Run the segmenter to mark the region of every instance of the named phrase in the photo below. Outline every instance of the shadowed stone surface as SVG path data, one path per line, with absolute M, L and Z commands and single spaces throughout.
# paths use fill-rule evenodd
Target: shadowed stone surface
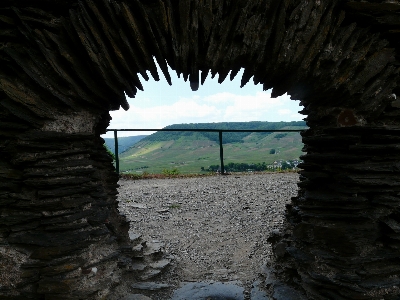
M 142 87 L 138 74 L 148 81 L 147 70 L 156 81 L 160 79 L 153 57 L 170 83 L 167 63 L 196 90 L 209 75 L 223 82 L 229 73 L 232 79 L 243 66 L 242 86 L 252 79 L 256 83 L 262 83 L 264 89 L 273 88 L 272 97 L 288 93 L 294 99 L 300 99 L 310 129 L 302 135 L 305 143 L 299 194 L 287 208 L 287 231 L 271 240 L 276 249 L 275 272 L 281 281 L 307 294 L 309 299 L 395 299 L 400 293 L 399 241 L 400 233 L 399 99 L 400 1 L 296 0 L 227 1 L 222 0 L 189 1 L 153 0 L 67 0 L 45 1 L 5 0 L 0 3 L 0 226 L 0 296 L 6 299 L 98 299 L 106 297 L 119 285 L 131 262 L 140 258 L 141 253 L 134 253 L 141 241 L 130 241 L 128 234 L 129 225 L 117 211 L 116 198 L 117 177 L 99 135 L 105 132 L 109 122 L 109 111 L 129 107 L 124 94 L 133 97 Z M 139 280 L 142 273 L 132 274 L 132 281 Z M 152 258 L 161 259 L 162 253 Z
M 155 290 L 162 289 L 170 287 L 168 284 L 159 283 L 151 282 L 144 282 L 140 283 L 136 283 L 131 285 L 131 286 L 133 289 L 144 290 Z
M 251 291 L 250 298 L 252 300 L 268 300 L 270 299 L 267 294 L 266 292 L 259 288 L 261 282 L 257 281 L 253 283 L 253 287 Z
M 203 300 L 207 299 L 214 300 L 244 300 L 243 292 L 245 292 L 243 288 L 233 284 L 227 283 L 188 283 L 184 284 L 181 288 L 175 291 L 171 299 L 172 300 L 184 300 L 188 299 L 197 300 Z

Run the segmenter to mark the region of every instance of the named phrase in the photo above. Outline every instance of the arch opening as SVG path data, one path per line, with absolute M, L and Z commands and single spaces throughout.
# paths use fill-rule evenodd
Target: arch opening
M 232 172 L 232 180 L 199 178 L 189 179 L 162 180 L 120 181 L 119 196 L 119 208 L 131 223 L 131 233 L 142 236 L 141 243 L 165 245 L 166 256 L 158 254 L 159 261 L 170 262 L 170 256 L 174 257 L 169 267 L 162 275 L 145 280 L 166 283 L 172 286 L 178 286 L 179 282 L 216 280 L 225 282 L 236 280 L 238 284 L 250 294 L 252 289 L 251 285 L 256 282 L 262 266 L 271 255 L 271 247 L 267 240 L 273 230 L 276 234 L 282 227 L 285 204 L 289 204 L 291 197 L 297 194 L 295 185 L 297 178 L 295 174 L 281 174 L 275 179 L 270 174 L 248 176 L 236 173 L 241 179 Z M 172 289 L 150 292 L 137 289 L 136 291 L 156 298 L 167 299 L 173 294 Z M 259 95 L 249 88 L 243 97 L 238 96 L 229 86 L 230 98 L 246 99 L 248 103 Z M 219 91 L 228 89 L 222 84 L 219 90 L 214 90 L 212 95 L 205 97 L 193 92 L 200 104 L 206 97 L 214 99 L 226 96 Z M 231 158 L 229 144 L 224 144 L 228 163 Z M 144 279 L 152 268 L 144 268 L 139 272 Z M 155 264 L 144 259 L 138 259 L 141 266 Z M 191 159 L 196 159 L 196 150 L 189 150 Z M 130 101 L 131 109 L 135 110 L 134 103 L 140 99 L 135 98 Z M 183 144 L 181 140 L 179 150 L 188 151 Z M 144 84 L 143 99 L 146 99 L 146 84 Z M 268 101 L 268 97 L 262 96 L 258 101 Z M 282 109 L 278 101 L 271 104 Z M 274 153 L 274 160 L 279 160 L 280 155 Z M 169 90 L 162 85 L 163 95 Z M 265 154 L 270 156 L 269 149 L 264 149 Z M 218 151 L 214 151 L 216 155 L 216 163 L 218 164 Z M 208 91 L 207 80 L 205 85 L 201 87 Z M 263 109 L 262 103 L 258 102 L 259 110 Z M 113 128 L 122 128 L 123 126 L 109 125 Z M 163 163 L 159 157 L 154 163 Z M 163 114 L 169 110 L 164 105 Z M 273 140 L 276 134 L 272 134 L 269 138 Z M 120 164 L 120 168 L 122 172 L 126 169 Z M 173 87 L 177 78 L 172 78 Z M 178 164 L 177 157 L 174 161 L 174 166 Z M 199 174 L 200 166 L 194 172 Z M 146 146 L 139 142 L 141 149 Z M 263 149 L 256 150 L 262 155 Z M 299 150 L 296 157 L 289 157 L 299 159 Z M 130 116 L 129 120 L 138 120 Z M 152 163 L 146 160 L 146 166 Z M 178 109 L 185 109 L 182 104 Z M 146 159 L 146 154 L 139 159 Z M 141 127 L 158 127 L 146 125 Z M 144 171 L 152 172 L 151 168 Z M 263 183 L 262 177 L 268 182 Z M 203 197 L 205 193 L 210 197 Z M 188 101 L 194 99 L 187 97 Z M 175 155 L 178 150 L 174 148 Z M 150 119 L 145 124 L 151 123 Z M 180 85 L 176 89 L 181 90 Z M 262 137 L 258 137 L 259 143 Z M 190 146 L 190 140 L 186 143 Z M 152 155 L 148 155 L 150 161 Z
M 121 110 L 110 112 L 112 118 L 109 129 L 150 128 L 216 129 L 295 129 L 306 129 L 306 122 L 299 122 L 305 117 L 297 113 L 301 108 L 286 95 L 272 99 L 269 91 L 263 91 L 260 85 L 249 85 L 245 88 L 240 88 L 243 69 L 228 84 L 219 84 L 216 78 L 205 81 L 198 91 L 194 92 L 169 69 L 173 85 L 170 87 L 166 81 L 161 78 L 161 82 L 150 81 L 143 84 L 144 92 L 140 92 L 133 98 L 127 98 L 130 105 L 130 111 Z M 146 136 L 155 132 L 145 131 L 118 131 L 119 149 L 119 170 L 124 173 L 160 173 L 165 169 L 175 168 L 180 173 L 184 174 L 216 171 L 215 166 L 219 164 L 219 144 L 218 132 L 180 133 L 159 133 L 151 137 Z M 231 164 L 260 164 L 272 166 L 274 162 L 283 160 L 298 161 L 301 154 L 300 135 L 292 133 L 283 133 L 294 140 L 281 140 L 280 136 L 274 139 L 273 133 L 258 133 L 245 132 L 239 133 L 224 133 L 222 138 L 225 150 L 224 161 L 229 165 L 228 170 L 235 171 Z M 115 151 L 114 133 L 110 131 L 102 136 L 111 152 Z M 137 139 L 142 141 L 129 150 L 129 140 L 136 141 L 135 135 L 140 135 Z M 257 150 L 255 158 L 246 158 L 245 150 L 251 154 Z M 262 151 L 269 152 L 274 151 L 275 156 L 263 155 Z M 243 139 L 250 143 L 242 147 Z M 191 143 L 194 138 L 198 141 L 196 145 Z M 261 166 L 254 169 L 261 171 Z M 176 134 L 180 137 L 171 138 Z M 175 140 L 181 137 L 179 143 Z M 161 73 L 159 66 L 156 70 Z M 151 159 L 157 157 L 156 161 Z

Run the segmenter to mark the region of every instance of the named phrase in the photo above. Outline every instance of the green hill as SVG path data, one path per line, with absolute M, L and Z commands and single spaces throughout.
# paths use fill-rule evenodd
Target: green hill
M 306 128 L 306 124 L 304 121 L 282 122 L 268 122 L 255 121 L 251 122 L 231 122 L 209 123 L 176 124 L 165 127 L 165 129 L 208 129 L 227 130 L 231 129 L 238 130 L 277 130 L 292 127 L 294 127 L 289 129 L 301 129 Z M 157 132 L 147 137 L 145 141 L 166 141 L 175 140 L 181 137 L 192 140 L 199 139 L 206 139 L 220 143 L 219 142 L 218 133 L 214 132 Z M 224 143 L 244 142 L 244 139 L 252 133 L 250 132 L 227 132 L 223 134 L 223 139 Z M 257 133 L 257 137 L 262 138 L 272 133 Z
M 217 132 L 157 132 L 141 140 L 120 155 L 120 171 L 160 173 L 165 169 L 171 170 L 175 168 L 181 173 L 199 173 L 202 169 L 206 170 L 209 166 L 219 164 L 219 138 Z M 223 133 L 224 164 L 235 163 L 243 163 L 252 164 L 263 163 L 270 164 L 278 160 L 291 160 L 298 159 L 301 154 L 303 145 L 299 133 L 263 133 L 241 132 L 239 133 Z M 306 122 L 225 122 L 219 123 L 179 124 L 166 127 L 173 129 L 262 129 L 268 130 L 287 129 L 306 129 Z
M 119 137 L 118 138 L 118 152 L 119 154 L 127 150 L 135 144 L 144 138 L 148 136 L 149 135 L 139 135 L 139 136 Z M 111 152 L 115 154 L 115 149 L 114 138 L 104 138 L 105 143 L 110 150 Z

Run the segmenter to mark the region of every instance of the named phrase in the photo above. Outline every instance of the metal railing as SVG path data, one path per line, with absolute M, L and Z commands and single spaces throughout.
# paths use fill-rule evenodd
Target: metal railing
M 219 129 L 107 129 L 107 132 L 114 132 L 115 153 L 116 169 L 117 174 L 119 174 L 119 165 L 118 142 L 118 131 L 166 131 L 189 132 L 219 132 L 220 160 L 220 164 L 221 174 L 224 176 L 225 172 L 223 160 L 223 145 L 222 132 L 258 132 L 262 133 L 271 132 L 301 132 L 307 129 L 293 130 L 288 129 L 284 130 L 267 130 L 245 129 L 241 130 L 241 129 L 237 130 Z

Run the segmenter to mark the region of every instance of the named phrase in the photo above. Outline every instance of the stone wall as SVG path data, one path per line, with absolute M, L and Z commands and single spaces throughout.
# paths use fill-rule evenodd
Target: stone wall
M 170 83 L 167 63 L 196 90 L 209 77 L 219 76 L 219 82 L 223 82 L 229 74 L 232 79 L 243 66 L 242 86 L 252 79 L 266 89 L 273 88 L 273 97 L 289 92 L 293 99 L 301 99 L 309 129 L 304 135 L 305 151 L 300 193 L 287 210 L 287 231 L 272 239 L 277 250 L 276 279 L 294 286 L 313 299 L 395 299 L 399 293 L 399 184 L 398 148 L 399 142 L 399 96 L 400 2 L 318 0 L 312 1 L 290 0 L 233 1 L 223 0 L 189 1 L 154 0 L 150 1 L 106 0 L 6 1 L 0 2 L 0 178 L 0 296 L 12 299 L 83 299 L 104 297 L 118 285 L 127 264 L 121 263 L 138 242 L 129 240 L 128 225 L 116 209 L 116 175 L 99 137 L 108 125 L 108 111 L 129 107 L 124 94 L 133 97 L 142 87 L 137 74 L 148 80 L 147 70 L 155 80 L 159 80 L 155 60 Z

